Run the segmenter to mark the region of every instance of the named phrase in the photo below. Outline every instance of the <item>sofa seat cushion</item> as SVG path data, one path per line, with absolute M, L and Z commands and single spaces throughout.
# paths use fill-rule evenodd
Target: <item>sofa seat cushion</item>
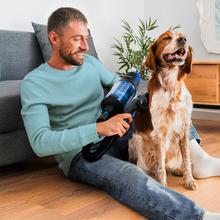
M 20 86 L 21 80 L 9 80 L 7 81 L 0 81 L 0 133 L 4 133 L 12 131 L 19 129 L 24 128 L 23 123 L 20 112 L 21 111 L 20 90 Z

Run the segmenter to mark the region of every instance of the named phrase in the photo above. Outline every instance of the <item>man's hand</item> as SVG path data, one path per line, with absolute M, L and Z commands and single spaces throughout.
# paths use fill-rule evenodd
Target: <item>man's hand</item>
M 132 115 L 128 113 L 123 113 L 125 114 L 119 114 L 103 122 L 100 122 L 96 124 L 97 133 L 102 136 L 109 136 L 118 135 L 121 137 L 126 133 L 130 126 L 129 124 L 132 122 Z M 127 120 L 128 122 L 124 121 Z

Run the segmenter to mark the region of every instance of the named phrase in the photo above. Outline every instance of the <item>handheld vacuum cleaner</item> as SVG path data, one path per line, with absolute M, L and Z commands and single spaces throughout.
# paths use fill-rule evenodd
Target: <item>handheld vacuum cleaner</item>
M 97 123 L 107 120 L 117 114 L 126 112 L 131 114 L 136 111 L 145 111 L 147 108 L 148 99 L 147 94 L 140 95 L 134 99 L 132 99 L 136 96 L 136 91 L 140 82 L 140 75 L 138 71 L 134 72 L 129 72 L 117 82 L 107 94 L 103 100 L 101 104 L 102 112 L 101 116 L 97 119 Z M 108 151 L 118 136 L 114 134 L 114 136 L 105 137 L 103 140 L 97 143 L 91 143 L 87 145 L 82 148 L 82 156 L 87 160 L 91 162 L 97 160 L 102 157 L 105 152 Z

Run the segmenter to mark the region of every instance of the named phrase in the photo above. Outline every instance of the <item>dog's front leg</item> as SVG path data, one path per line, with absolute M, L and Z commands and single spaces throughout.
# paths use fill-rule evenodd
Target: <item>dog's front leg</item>
M 166 147 L 166 140 L 165 136 L 158 135 L 157 132 L 153 131 L 152 134 L 152 135 L 154 146 L 155 151 L 157 160 L 155 166 L 155 172 L 154 170 L 155 177 L 162 185 L 166 186 L 167 184 L 166 170 L 165 165 Z
M 180 145 L 183 161 L 183 179 L 185 187 L 186 188 L 191 190 L 195 190 L 197 189 L 197 185 L 195 180 L 194 179 L 192 175 L 191 161 L 190 159 L 189 142 L 189 128 L 188 126 L 186 130 L 183 137 L 180 141 Z

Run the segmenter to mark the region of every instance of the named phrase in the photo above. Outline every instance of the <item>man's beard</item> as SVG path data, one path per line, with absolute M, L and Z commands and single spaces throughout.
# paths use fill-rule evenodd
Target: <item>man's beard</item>
M 59 51 L 61 58 L 62 56 L 63 60 L 65 60 L 67 64 L 73 65 L 75 66 L 79 66 L 83 64 L 83 60 L 78 60 L 73 57 L 74 54 L 81 53 L 85 51 L 78 51 L 73 54 L 73 56 L 70 52 L 70 54 L 67 54 L 62 50 Z

